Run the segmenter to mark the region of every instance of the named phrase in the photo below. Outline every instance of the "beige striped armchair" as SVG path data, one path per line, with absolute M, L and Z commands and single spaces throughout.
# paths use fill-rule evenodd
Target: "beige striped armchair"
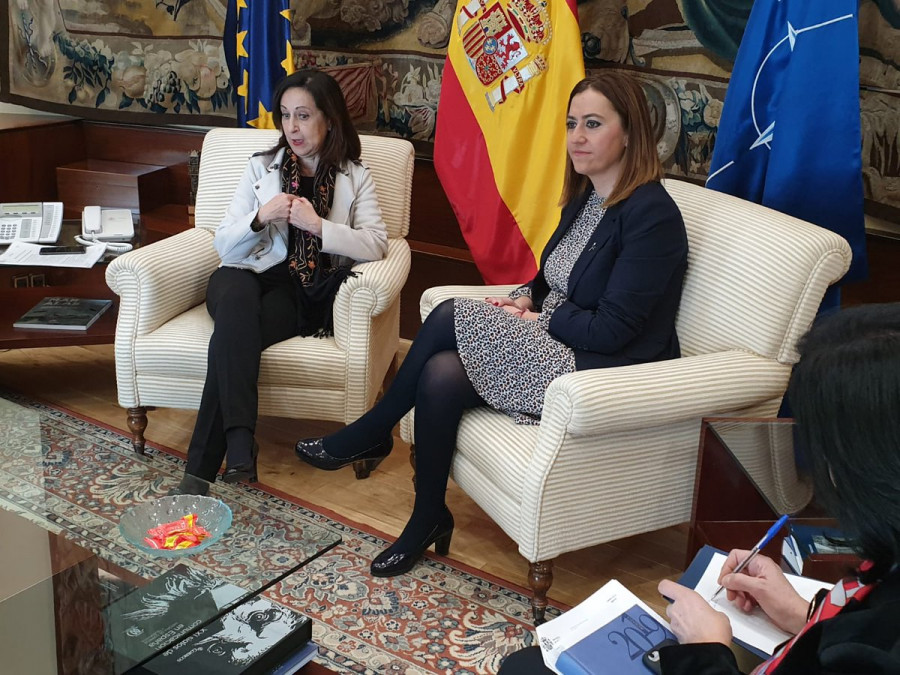
M 520 554 L 529 561 L 535 621 L 542 621 L 552 577 L 552 562 L 559 554 L 684 522 L 690 518 L 701 417 L 708 416 L 768 417 L 776 415 L 797 353 L 794 345 L 811 324 L 826 288 L 847 272 L 851 255 L 848 244 L 838 235 L 767 208 L 671 178 L 664 183 L 683 213 L 689 241 L 689 263 L 677 325 L 683 356 L 678 360 L 574 373 L 557 378 L 547 389 L 541 426 L 518 426 L 507 416 L 485 407 L 466 412 L 461 422 L 452 469 L 453 480 L 518 544 Z M 444 299 L 462 296 L 478 298 L 508 293 L 512 286 L 474 287 L 451 286 L 428 289 L 421 297 L 422 319 Z M 401 423 L 402 438 L 413 444 L 414 410 Z
M 221 262 L 212 244 L 214 230 L 221 220 L 250 155 L 277 143 L 278 131 L 247 129 L 213 129 L 207 133 L 202 147 L 194 228 L 119 257 L 108 266 L 106 283 L 121 297 L 114 349 L 119 403 L 126 408 L 135 451 L 143 453 L 148 408 L 159 407 L 198 409 L 206 371 L 207 345 L 214 326 L 204 304 L 208 278 Z M 355 265 L 358 276 L 349 278 L 340 288 L 334 305 L 334 336 L 326 339 L 296 337 L 271 346 L 263 352 L 259 380 L 259 414 L 350 423 L 371 407 L 396 354 L 399 340 L 399 296 L 410 269 L 410 249 L 405 239 L 409 226 L 414 157 L 412 144 L 400 139 L 362 135 L 362 159 L 372 172 L 389 239 L 388 252 L 384 260 Z M 356 466 L 358 477 L 368 475 L 368 466 Z

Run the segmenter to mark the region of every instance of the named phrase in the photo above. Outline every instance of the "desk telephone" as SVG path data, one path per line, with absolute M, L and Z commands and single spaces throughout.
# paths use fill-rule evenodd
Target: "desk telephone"
M 28 243 L 56 243 L 61 230 L 63 210 L 63 204 L 59 202 L 24 202 L 20 203 L 0 203 L 0 245 L 8 245 L 16 241 L 20 241 Z
M 74 237 L 77 242 L 84 245 L 89 245 L 97 243 L 104 243 L 109 251 L 116 252 L 123 252 L 131 250 L 132 246 L 126 242 L 134 238 L 134 226 L 131 211 L 127 209 L 102 209 L 98 206 L 87 206 L 83 208 L 82 219 L 82 235 Z

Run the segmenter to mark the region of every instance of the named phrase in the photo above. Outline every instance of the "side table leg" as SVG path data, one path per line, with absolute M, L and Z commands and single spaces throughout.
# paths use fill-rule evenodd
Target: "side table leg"
M 548 604 L 547 597 L 547 592 L 552 584 L 553 578 L 552 570 L 554 561 L 552 559 L 547 561 L 541 561 L 529 563 L 529 583 L 533 593 L 532 604 L 534 623 L 535 627 L 545 622 L 545 611 Z
M 144 432 L 148 424 L 147 411 L 148 407 L 134 407 L 127 409 L 127 421 L 129 429 L 133 436 L 133 448 L 135 452 L 141 455 L 145 455 L 145 445 Z

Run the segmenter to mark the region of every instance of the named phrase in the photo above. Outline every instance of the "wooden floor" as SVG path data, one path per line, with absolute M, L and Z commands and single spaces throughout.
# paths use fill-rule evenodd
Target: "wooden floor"
M 335 472 L 322 472 L 300 463 L 293 455 L 293 444 L 298 438 L 322 434 L 341 426 L 334 423 L 264 417 L 259 420 L 256 437 L 260 445 L 260 480 L 264 483 L 395 538 L 399 534 L 410 512 L 413 496 L 407 446 L 398 439 L 393 454 L 366 480 L 356 481 L 350 468 Z M 57 405 L 127 431 L 125 411 L 117 405 L 112 345 L 97 346 L 23 349 L 0 352 L 0 388 L 25 394 Z M 617 579 L 656 609 L 663 612 L 664 604 L 655 590 L 659 579 L 677 576 L 683 565 L 687 534 L 686 524 L 601 545 L 560 556 L 556 562 L 550 599 L 566 605 L 576 604 L 613 577 Z M 470 499 L 451 483 L 447 501 L 457 521 L 449 555 L 452 559 L 527 588 L 527 562 L 519 556 L 516 546 Z M 146 440 L 182 451 L 187 447 L 195 417 L 194 411 L 163 409 L 150 412 Z

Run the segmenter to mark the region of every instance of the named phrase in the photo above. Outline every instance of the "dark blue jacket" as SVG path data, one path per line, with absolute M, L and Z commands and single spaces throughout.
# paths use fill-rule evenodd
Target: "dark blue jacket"
M 659 182 L 652 182 L 639 187 L 625 200 L 610 207 L 573 267 L 568 284 L 567 301 L 553 312 L 549 325 L 549 334 L 574 349 L 577 370 L 625 365 L 676 358 L 681 356 L 675 325 L 687 263 L 688 242 L 682 217 L 675 203 Z M 589 190 L 564 207 L 559 225 L 542 252 L 540 269 L 530 284 L 534 306 L 539 309 L 549 291 L 544 275 L 546 260 L 575 219 L 589 196 Z

